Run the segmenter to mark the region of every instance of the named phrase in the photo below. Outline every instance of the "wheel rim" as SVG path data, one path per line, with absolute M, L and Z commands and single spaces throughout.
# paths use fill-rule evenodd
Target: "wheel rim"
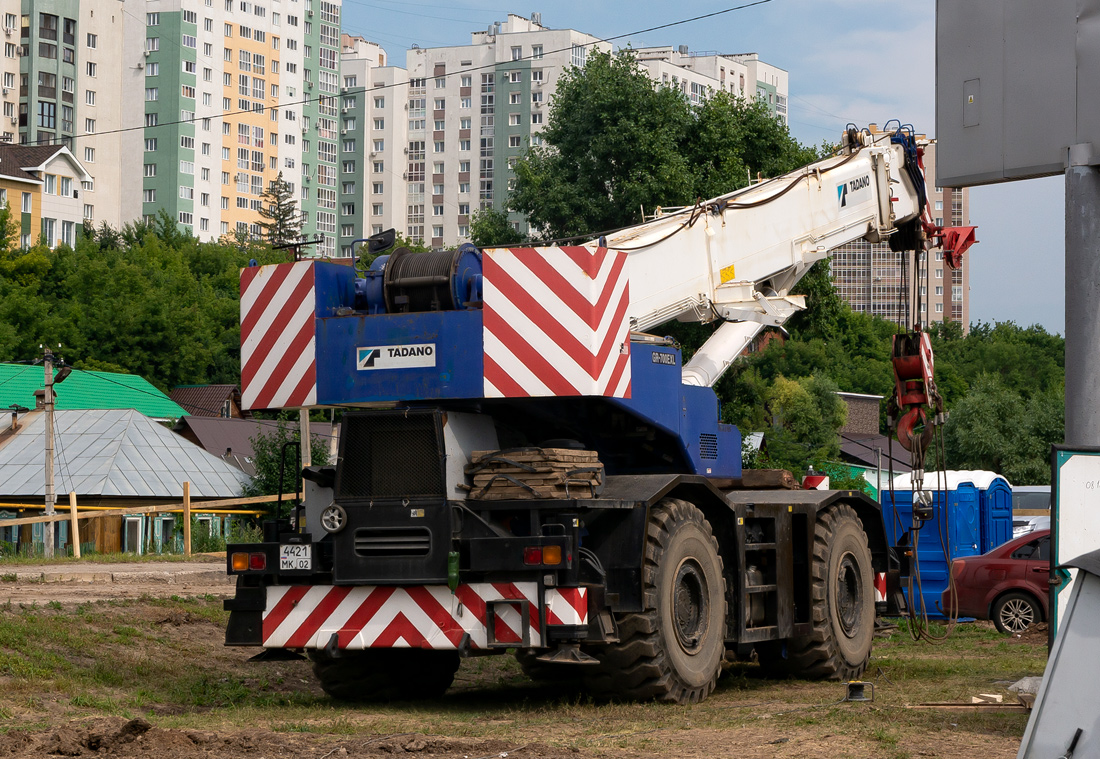
M 1014 633 L 1022 632 L 1032 625 L 1035 620 L 1034 610 L 1031 604 L 1025 600 L 1014 598 L 1007 601 L 1002 607 L 1000 614 L 1000 619 L 1005 629 Z
M 842 630 L 846 636 L 850 638 L 854 637 L 859 630 L 863 612 L 863 579 L 855 558 L 851 553 L 846 553 L 841 559 L 837 575 L 836 598 L 837 619 Z
M 677 568 L 676 578 L 673 587 L 673 618 L 677 639 L 680 646 L 686 653 L 693 654 L 698 652 L 706 635 L 709 619 L 709 597 L 706 576 L 700 564 L 692 557 L 682 561 Z

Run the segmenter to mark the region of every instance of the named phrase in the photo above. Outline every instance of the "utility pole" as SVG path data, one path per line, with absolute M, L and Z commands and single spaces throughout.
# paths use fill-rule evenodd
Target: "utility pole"
M 54 458 L 54 409 L 53 380 L 53 361 L 54 357 L 47 346 L 44 353 L 45 383 L 44 400 L 46 433 L 45 454 L 45 514 L 52 517 L 55 513 Z M 54 522 L 45 522 L 44 527 L 45 540 L 44 551 L 45 558 L 50 559 L 54 557 L 54 535 L 55 529 Z

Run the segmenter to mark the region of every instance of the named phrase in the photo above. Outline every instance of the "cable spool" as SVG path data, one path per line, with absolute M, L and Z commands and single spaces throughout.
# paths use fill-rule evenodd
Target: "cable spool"
M 474 246 L 466 244 L 455 251 L 439 251 L 416 253 L 401 247 L 391 255 L 385 267 L 385 304 L 388 313 L 401 313 L 467 309 L 479 306 L 481 297 L 481 254 Z

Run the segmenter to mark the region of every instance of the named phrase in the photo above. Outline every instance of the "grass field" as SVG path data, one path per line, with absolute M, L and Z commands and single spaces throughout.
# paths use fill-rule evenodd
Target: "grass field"
M 0 608 L 0 733 L 41 741 L 89 720 L 144 718 L 165 736 L 196 730 L 220 736 L 247 734 L 257 756 L 311 755 L 312 748 L 379 748 L 408 735 L 441 755 L 469 756 L 481 746 L 521 747 L 532 755 L 713 755 L 719 749 L 735 750 L 738 756 L 872 756 L 897 759 L 926 756 L 1015 756 L 1027 715 L 909 708 L 922 703 L 967 701 L 977 693 L 1007 693 L 1004 686 L 1024 676 L 1041 674 L 1046 661 L 1045 635 L 1008 639 L 983 623 L 960 626 L 942 643 L 914 642 L 903 628 L 877 640 L 866 680 L 875 686 L 873 703 L 843 702 L 844 684 L 763 680 L 754 664 L 732 663 L 710 700 L 694 707 L 594 702 L 578 689 L 534 684 L 523 677 L 512 657 L 476 657 L 464 661 L 452 690 L 440 701 L 349 706 L 331 701 L 317 687 L 306 662 L 247 662 L 254 650 L 221 646 L 226 615 L 218 598 L 106 602 L 72 607 Z M 251 756 L 253 751 L 236 747 L 235 755 Z M 164 756 L 191 756 L 165 749 Z

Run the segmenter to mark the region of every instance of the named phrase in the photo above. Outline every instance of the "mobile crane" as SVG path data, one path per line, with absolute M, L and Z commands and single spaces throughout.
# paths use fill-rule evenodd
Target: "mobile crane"
M 574 674 L 596 695 L 688 703 L 703 700 L 716 685 L 724 655 L 756 656 L 764 667 L 822 678 L 857 678 L 867 666 L 883 577 L 903 572 L 889 548 L 879 505 L 859 492 L 741 488 L 741 436 L 736 427 L 721 423 L 714 383 L 766 325 L 780 325 L 805 304 L 791 289 L 813 264 L 844 243 L 864 239 L 911 251 L 925 244 L 923 176 L 911 132 L 874 133 L 849 128 L 837 154 L 795 171 L 576 246 L 390 253 L 363 269 L 311 260 L 244 269 L 241 282 L 243 404 L 247 408 L 345 407 L 336 465 L 303 469 L 304 500 L 294 519 L 267 522 L 262 543 L 228 546 L 228 571 L 238 578 L 226 635 L 227 645 L 264 647 L 267 655 L 309 654 L 323 689 L 336 698 L 439 695 L 451 684 L 461 656 L 514 652 L 531 675 Z M 646 332 L 671 320 L 719 323 L 712 336 L 685 364 L 675 341 Z M 374 250 L 391 246 L 392 234 L 369 241 Z

